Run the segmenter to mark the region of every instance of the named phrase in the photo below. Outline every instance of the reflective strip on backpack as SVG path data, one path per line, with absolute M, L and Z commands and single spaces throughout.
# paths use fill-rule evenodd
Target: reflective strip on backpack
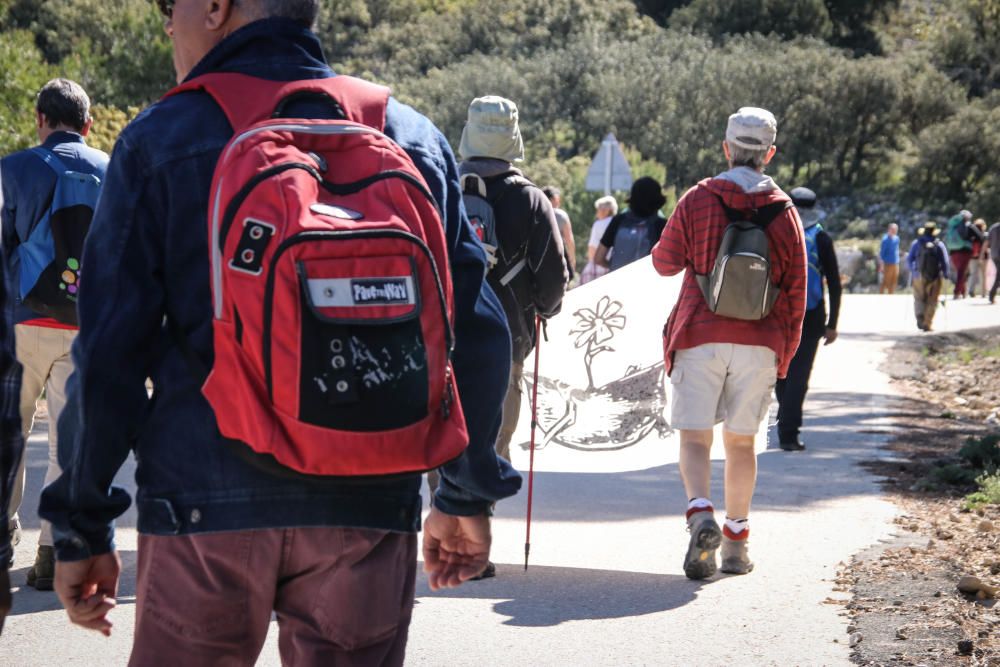
M 527 258 L 523 258 L 515 264 L 500 278 L 499 282 L 501 286 L 505 287 L 527 266 Z

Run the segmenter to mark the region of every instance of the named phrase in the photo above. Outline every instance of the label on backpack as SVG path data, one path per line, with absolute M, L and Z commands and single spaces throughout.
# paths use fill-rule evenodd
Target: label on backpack
M 308 279 L 307 284 L 312 304 L 318 307 L 338 307 L 396 305 L 416 305 L 411 276 L 402 276 L 393 278 L 325 279 Z

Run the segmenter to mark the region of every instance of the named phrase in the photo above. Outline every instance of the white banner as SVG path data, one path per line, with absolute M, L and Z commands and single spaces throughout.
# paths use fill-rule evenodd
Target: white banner
M 547 323 L 548 340 L 542 339 L 539 355 L 538 427 L 536 433 L 535 470 L 553 472 L 621 472 L 641 470 L 677 462 L 678 436 L 669 424 L 669 381 L 664 375 L 662 329 L 679 294 L 682 275 L 667 279 L 656 274 L 648 257 L 566 293 L 561 313 Z M 521 415 L 511 447 L 512 461 L 520 471 L 528 468 L 534 359 L 532 354 L 525 362 L 525 379 Z M 766 422 L 759 435 L 758 450 L 766 446 Z M 716 441 L 721 456 L 721 432 L 717 428 Z

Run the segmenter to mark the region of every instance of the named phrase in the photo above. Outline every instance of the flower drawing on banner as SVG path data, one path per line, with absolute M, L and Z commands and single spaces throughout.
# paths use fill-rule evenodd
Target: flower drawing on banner
M 611 300 L 608 296 L 603 296 L 594 309 L 584 308 L 576 311 L 574 315 L 577 319 L 577 323 L 570 333 L 577 335 L 575 344 L 576 348 L 599 346 L 613 338 L 615 330 L 623 330 L 627 319 L 621 314 L 622 306 L 620 302 Z
M 588 391 L 595 388 L 593 379 L 592 366 L 594 358 L 602 352 L 613 352 L 614 348 L 606 345 L 614 336 L 616 330 L 623 330 L 626 323 L 626 318 L 622 312 L 622 304 L 617 301 L 613 301 L 607 296 L 603 296 L 594 308 L 583 308 L 574 312 L 577 322 L 569 334 L 576 335 L 575 345 L 576 349 L 585 348 L 584 361 L 588 378 Z
M 543 448 L 550 442 L 579 451 L 612 451 L 630 447 L 640 442 L 655 430 L 662 437 L 671 430 L 663 415 L 666 399 L 664 384 L 664 362 L 658 361 L 649 365 L 630 363 L 635 355 L 633 350 L 616 351 L 611 344 L 618 334 L 625 330 L 628 320 L 623 303 L 606 295 L 600 297 L 592 307 L 583 307 L 573 312 L 574 323 L 566 343 L 572 340 L 574 349 L 580 351 L 588 382 L 586 388 L 579 388 L 571 382 L 558 378 L 538 378 L 538 396 L 537 424 L 544 436 L 537 448 Z M 602 354 L 603 376 L 611 378 L 597 386 L 594 376 L 594 361 Z M 530 393 L 535 378 L 525 376 L 526 391 Z

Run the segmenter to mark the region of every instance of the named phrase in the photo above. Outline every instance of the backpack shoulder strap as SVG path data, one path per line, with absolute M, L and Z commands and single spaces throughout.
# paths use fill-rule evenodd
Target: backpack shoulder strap
M 767 205 L 755 210 L 751 219 L 751 221 L 764 229 L 775 219 L 785 211 L 795 206 L 790 200 L 785 200 Z
M 780 201 L 746 212 L 735 209 L 728 206 L 720 195 L 713 192 L 712 194 L 716 197 L 722 206 L 730 222 L 739 222 L 748 221 L 762 228 L 766 228 L 770 223 L 784 211 L 794 206 L 791 200 Z
M 290 81 L 273 81 L 236 73 L 216 73 L 201 76 L 181 84 L 167 93 L 163 99 L 185 92 L 198 90 L 208 93 L 222 109 L 235 132 L 266 119 L 280 117 L 284 106 L 298 98 L 308 96 L 329 98 L 346 119 L 382 131 L 385 127 L 387 106 L 390 92 L 388 88 L 356 78 L 340 75 L 325 78 Z
M 38 157 L 59 176 L 69 171 L 63 163 L 56 155 L 53 151 L 47 149 L 41 146 L 35 146 L 29 150 Z

